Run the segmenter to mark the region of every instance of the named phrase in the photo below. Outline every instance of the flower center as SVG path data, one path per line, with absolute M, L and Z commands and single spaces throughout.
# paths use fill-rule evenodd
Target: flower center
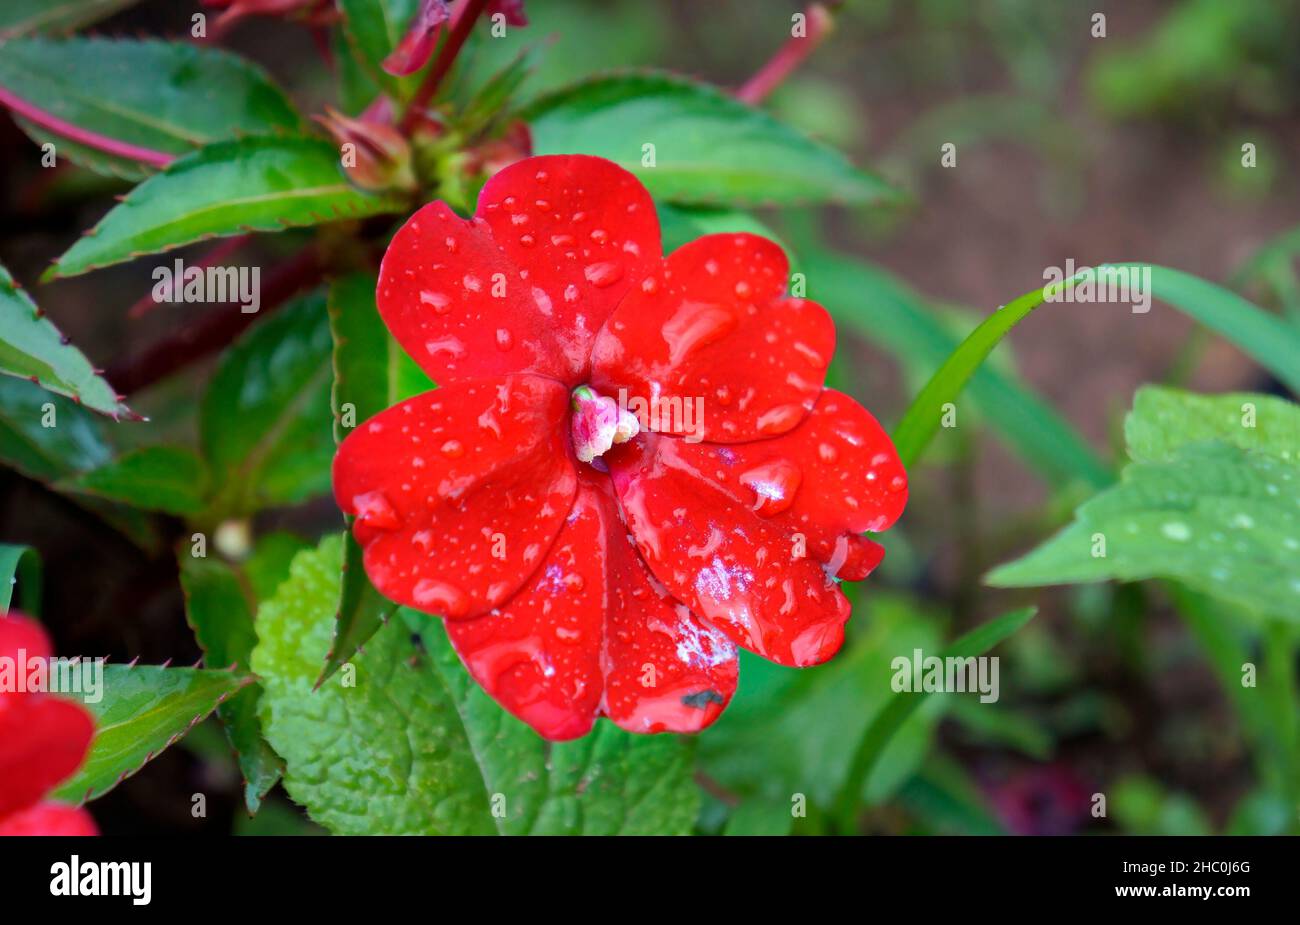
M 621 409 L 613 399 L 599 394 L 587 384 L 573 389 L 571 400 L 571 429 L 574 452 L 580 461 L 590 464 L 616 444 L 621 444 L 635 437 L 640 429 L 636 417 L 625 409 Z

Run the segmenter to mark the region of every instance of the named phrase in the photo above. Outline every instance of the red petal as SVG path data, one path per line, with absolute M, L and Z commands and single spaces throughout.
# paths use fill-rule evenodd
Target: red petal
M 571 506 L 577 480 L 561 436 L 569 396 L 561 384 L 531 375 L 454 384 L 407 400 L 363 423 L 342 443 L 334 460 L 334 493 L 341 510 L 357 517 L 353 532 L 365 549 L 365 568 L 375 587 L 392 600 L 426 612 L 457 618 L 476 616 L 510 598 L 541 563 Z
M 850 604 L 820 565 L 806 556 L 798 557 L 787 533 L 714 489 L 673 453 L 681 441 L 649 434 L 606 454 L 624 517 L 649 568 L 674 596 L 745 648 L 781 664 L 805 666 L 824 662 L 840 648 Z
M 90 715 L 83 707 L 70 701 L 41 694 L 23 694 L 0 714 L 0 768 L 0 819 L 34 804 L 53 788 L 74 773 L 84 759 L 94 733 L 94 724 Z
M 0 837 L 15 836 L 95 836 L 99 834 L 93 819 L 86 810 L 53 802 L 43 802 L 0 820 Z
M 660 261 L 661 249 L 658 220 L 651 197 L 635 176 L 605 159 L 583 155 L 539 156 L 517 162 L 491 177 L 480 193 L 476 214 L 490 225 L 498 245 L 526 275 L 527 281 L 545 295 L 536 301 L 544 310 L 543 326 L 554 332 L 571 371 L 564 381 L 575 385 L 586 381 L 591 345 L 598 331 L 623 298 Z
M 674 252 L 624 300 L 595 339 L 592 384 L 611 397 L 626 389 L 627 408 L 640 416 L 643 428 L 717 442 L 743 442 L 783 433 L 797 426 L 816 402 L 835 346 L 835 330 L 828 313 L 814 302 L 783 297 L 789 263 L 778 245 L 752 234 L 704 236 Z
M 447 623 L 448 636 L 472 675 L 489 694 L 548 740 L 579 738 L 590 730 L 603 692 L 601 660 L 605 596 L 604 553 L 608 532 L 599 503 L 584 481 L 576 495 L 571 512 L 544 562 L 529 583 L 496 612 L 473 620 Z
M 774 438 L 743 444 L 693 444 L 673 440 L 674 457 L 722 492 L 755 511 L 775 527 L 805 536 L 808 554 L 819 561 L 835 564 L 840 576 L 859 578 L 880 561 L 866 550 L 879 547 L 856 536 L 863 531 L 882 532 L 901 515 L 907 500 L 907 475 L 891 441 L 874 417 L 851 397 L 825 389 L 810 415 L 796 429 Z
M 47 659 L 51 656 L 52 648 L 48 637 L 39 623 L 15 611 L 11 611 L 6 615 L 0 615 L 0 658 L 14 660 L 15 663 L 33 658 Z M 12 707 L 25 702 L 26 693 L 7 691 L 0 689 L 0 714 Z
M 606 160 L 582 156 L 550 156 L 521 160 L 501 171 L 484 186 L 474 220 L 460 219 L 441 201 L 424 206 L 396 233 L 381 266 L 377 295 L 379 311 L 395 337 L 432 378 L 442 383 L 472 377 L 531 372 L 556 378 L 571 386 L 586 381 L 590 348 L 596 333 L 628 289 L 660 259 L 659 231 L 652 201 L 634 176 Z
M 609 564 L 611 601 L 606 643 L 607 664 L 605 712 L 619 727 L 635 733 L 674 732 L 696 732 L 708 726 L 722 713 L 737 688 L 738 665 L 736 649 L 726 635 L 693 615 L 686 606 L 674 600 L 650 573 L 619 520 L 618 538 L 612 541 Z
M 499 702 L 549 740 L 562 740 L 586 735 L 599 713 L 608 713 L 616 724 L 637 732 L 696 731 L 716 719 L 735 690 L 737 670 L 735 649 L 725 637 L 701 624 L 653 583 L 626 536 L 607 479 L 583 473 L 571 513 L 546 559 L 530 583 L 497 612 L 472 620 L 447 623 L 448 635 L 473 677 Z

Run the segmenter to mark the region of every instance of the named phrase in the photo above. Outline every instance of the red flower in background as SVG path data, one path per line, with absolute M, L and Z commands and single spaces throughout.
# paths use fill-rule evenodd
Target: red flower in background
M 21 835 L 97 835 L 92 817 L 84 810 L 42 799 L 49 791 L 76 771 L 86 756 L 95 729 L 89 713 L 78 704 L 43 693 L 0 689 L 0 836 Z M 16 613 L 0 616 L 0 659 L 6 661 L 11 678 L 19 661 L 49 660 L 52 646 L 40 625 Z
M 424 206 L 398 231 L 383 260 L 376 298 L 389 330 L 441 388 L 396 405 L 359 426 L 341 445 L 334 463 L 334 493 L 365 551 L 365 569 L 378 590 L 399 603 L 446 617 L 450 639 L 473 676 L 498 701 L 550 740 L 582 736 L 600 714 L 635 732 L 698 731 L 719 716 L 737 686 L 737 645 L 784 665 L 809 666 L 830 658 L 841 645 L 850 607 L 836 579 L 861 580 L 880 562 L 884 551 L 861 532 L 884 530 L 899 517 L 906 501 L 906 475 L 889 439 L 872 416 L 851 398 L 822 387 L 835 342 L 834 324 L 820 305 L 785 294 L 789 263 L 778 245 L 752 234 L 710 234 L 663 257 L 654 203 L 635 177 L 608 161 L 587 156 L 550 156 L 516 162 L 484 185 L 475 216 L 467 222 L 440 201 Z

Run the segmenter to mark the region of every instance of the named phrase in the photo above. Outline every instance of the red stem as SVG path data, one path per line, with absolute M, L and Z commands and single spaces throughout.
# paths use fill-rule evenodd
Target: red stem
M 399 128 L 405 135 L 409 133 L 453 64 L 475 23 L 487 4 L 488 0 L 464 0 L 452 15 L 448 37 L 438 52 L 431 67 L 404 112 Z
M 130 395 L 162 379 L 192 362 L 226 345 L 253 322 L 279 307 L 293 295 L 315 284 L 322 278 L 324 269 L 314 249 L 308 247 L 279 267 L 262 288 L 260 312 L 244 313 L 235 308 L 234 303 L 216 307 L 186 328 L 153 344 L 141 354 L 106 375 L 124 395 Z
M 805 12 L 807 29 L 804 37 L 791 36 L 766 64 L 747 81 L 735 94 L 738 99 L 751 105 L 757 105 L 767 98 L 817 47 L 830 31 L 833 20 L 828 8 L 820 3 L 812 3 Z
M 17 114 L 27 118 L 41 126 L 66 137 L 71 141 L 101 150 L 107 153 L 159 167 L 165 167 L 174 160 L 174 156 L 107 137 L 65 121 L 18 97 L 4 87 L 0 87 L 0 102 Z

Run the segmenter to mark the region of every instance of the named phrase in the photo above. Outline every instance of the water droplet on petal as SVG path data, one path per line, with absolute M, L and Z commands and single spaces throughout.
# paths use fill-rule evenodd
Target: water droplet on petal
M 590 234 L 591 239 L 598 244 L 604 244 L 609 240 L 609 235 L 607 231 L 603 229 L 598 228 L 592 230 Z
M 525 248 L 532 247 L 535 245 L 536 241 L 535 237 L 530 234 L 523 234 L 519 239 L 519 244 Z
M 481 281 L 476 276 L 470 275 L 463 276 L 462 282 L 465 289 L 471 292 L 477 292 L 481 291 L 482 285 Z
M 736 283 L 734 289 L 735 293 L 739 298 L 746 299 L 750 297 L 752 291 L 748 282 L 742 280 Z
M 907 482 L 906 478 L 900 475 L 896 475 L 891 478 L 887 484 L 888 489 L 892 492 L 897 493 L 905 490 L 907 486 Z
M 792 403 L 775 407 L 760 415 L 757 421 L 757 427 L 760 432 L 768 434 L 779 434 L 790 430 L 797 424 L 804 414 L 804 409 L 801 405 Z
M 748 470 L 740 476 L 740 482 L 755 493 L 754 511 L 762 516 L 773 516 L 787 510 L 793 503 L 795 495 L 801 481 L 801 470 L 794 464 L 785 460 L 774 460 Z
M 600 262 L 587 266 L 584 270 L 584 275 L 589 282 L 598 288 L 605 288 L 619 281 L 623 276 L 623 268 L 621 264 L 616 262 Z
M 455 238 L 451 236 L 445 237 L 445 245 L 449 252 L 454 253 L 458 252 L 458 244 Z
M 401 527 L 401 523 L 390 501 L 382 491 L 377 490 L 353 496 L 352 505 L 357 512 L 358 523 L 372 529 L 385 530 L 395 530 Z
M 440 449 L 443 454 L 451 458 L 456 458 L 462 456 L 464 452 L 463 444 L 455 439 L 444 442 Z
M 823 442 L 819 445 L 818 450 L 819 456 L 822 461 L 828 463 L 834 463 L 838 456 L 838 452 L 832 444 Z
M 450 311 L 451 303 L 451 299 L 444 294 L 425 290 L 420 292 L 420 297 L 421 303 L 432 307 L 436 314 L 445 314 Z
M 558 234 L 551 237 L 551 243 L 557 247 L 571 247 L 575 242 L 574 236 L 567 234 Z
M 513 347 L 514 341 L 513 335 L 510 330 L 503 328 L 498 328 L 495 335 L 498 348 L 504 351 L 508 351 Z
M 413 597 L 417 605 L 430 612 L 441 613 L 452 617 L 463 615 L 469 609 L 469 599 L 462 590 L 444 581 L 426 578 L 417 582 L 413 589 Z

